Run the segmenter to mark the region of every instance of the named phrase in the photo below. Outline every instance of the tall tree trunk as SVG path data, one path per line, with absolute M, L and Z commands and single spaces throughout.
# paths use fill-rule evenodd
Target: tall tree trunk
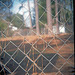
M 46 0 L 46 4 L 47 12 L 47 23 L 49 27 L 48 30 L 48 34 L 52 33 L 53 31 L 52 25 L 52 21 L 51 10 L 51 0 Z
M 28 1 L 28 6 L 29 12 L 30 24 L 30 28 L 32 31 L 32 25 L 31 14 L 30 7 L 29 0 Z
M 56 16 L 56 29 L 57 33 L 56 31 L 57 35 L 59 33 L 59 29 L 58 20 L 58 16 L 57 12 L 58 14 L 58 9 L 57 0 L 55 0 L 55 4 Z
M 38 35 L 40 34 L 39 29 L 39 18 L 38 7 L 37 0 L 33 0 L 35 1 L 34 4 L 35 2 L 35 7 L 36 19 L 36 31 Z

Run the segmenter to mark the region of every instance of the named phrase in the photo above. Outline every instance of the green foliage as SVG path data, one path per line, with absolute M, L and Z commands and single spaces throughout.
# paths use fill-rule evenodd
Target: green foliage
M 23 16 L 19 14 L 15 14 L 12 16 L 7 17 L 7 21 L 8 21 L 12 22 L 13 26 L 17 27 L 18 29 L 23 23 Z
M 66 23 L 67 20 L 72 17 L 72 12 L 73 14 L 72 9 L 72 4 L 70 0 L 65 0 L 67 1 L 61 0 L 63 1 L 60 0 L 61 5 L 62 7 L 59 6 L 61 11 L 60 14 L 60 20 L 62 23 Z M 69 21 L 68 22 L 69 24 Z
M 1 19 L 0 20 L 0 31 L 2 31 L 7 28 L 7 24 Z
M 46 0 L 39 0 L 39 3 L 41 4 L 38 6 L 39 7 L 39 17 L 40 19 L 39 20 L 45 24 L 47 24 L 47 11 L 46 11 Z M 53 0 L 51 0 L 51 12 L 53 16 L 51 17 L 54 18 L 55 15 L 55 2 Z M 42 24 L 39 24 L 40 25 L 40 28 L 44 27 Z M 55 20 L 53 24 L 55 24 Z M 45 14 L 42 16 L 43 13 Z M 42 5 L 40 6 L 40 5 Z M 41 6 L 42 6 L 42 7 Z M 45 13 L 44 12 L 45 12 Z M 42 16 L 42 17 L 41 16 Z M 41 18 L 40 17 L 41 17 Z
M 45 24 L 47 23 L 47 14 L 45 9 L 46 9 L 46 0 L 39 0 L 39 3 L 40 5 L 38 5 L 38 9 L 39 9 L 39 20 Z M 40 30 L 42 28 L 45 26 L 39 23 Z M 42 5 L 40 6 L 40 5 Z M 42 7 L 41 7 L 42 6 Z M 44 8 L 43 8 L 44 7 Z M 45 12 L 45 13 L 44 12 Z M 43 13 L 44 13 L 44 14 Z M 43 15 L 42 14 L 43 14 Z
M 55 14 L 55 1 L 53 1 L 51 0 L 51 10 L 52 18 L 54 18 Z

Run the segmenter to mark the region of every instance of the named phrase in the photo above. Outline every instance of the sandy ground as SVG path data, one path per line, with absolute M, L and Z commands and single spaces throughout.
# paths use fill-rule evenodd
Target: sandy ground
M 33 61 L 33 55 L 32 57 L 33 52 L 33 48 L 32 47 L 32 46 L 36 48 L 36 49 L 34 49 L 36 52 L 34 53 L 35 55 L 35 59 L 36 59 L 38 55 L 35 54 L 37 54 L 39 53 L 35 50 L 38 49 L 36 50 L 39 50 L 46 58 L 50 60 L 50 59 L 54 54 L 58 54 L 51 60 L 51 63 L 57 67 L 57 68 L 61 68 L 60 72 L 61 71 L 64 75 L 69 75 L 68 72 L 66 74 L 64 70 L 68 69 L 67 68 L 70 70 L 72 69 L 69 69 L 71 66 L 74 66 L 74 56 L 71 55 L 74 53 L 74 36 L 70 36 L 73 34 L 64 33 L 66 34 L 55 35 L 58 37 L 46 35 L 36 36 L 37 35 L 33 36 L 22 36 L 24 37 L 20 36 L 13 37 L 1 38 L 0 41 L 0 52 L 2 52 L 2 48 L 6 47 L 4 46 L 7 45 L 10 40 L 17 46 L 19 46 L 19 47 L 24 53 L 24 48 L 26 51 L 26 53 L 32 48 L 31 54 L 32 52 L 31 56 L 29 56 Z M 11 42 L 5 49 L 11 56 L 17 49 Z M 15 60 L 18 62 L 22 61 L 20 60 L 23 59 L 24 56 L 20 53 L 22 52 L 17 52 L 13 58 L 15 57 Z M 45 73 L 45 74 L 46 75 L 55 75 L 56 73 L 57 72 L 53 72 L 53 71 L 49 73 Z M 8 60 L 9 58 L 6 54 L 4 58 L 5 59 L 4 62 L 5 64 Z M 41 67 L 42 63 L 39 65 L 38 63 L 43 61 L 40 59 L 42 58 L 40 58 L 37 63 L 39 67 Z M 47 62 L 46 59 L 45 61 L 44 59 L 43 63 L 45 66 L 44 62 L 48 63 Z M 49 72 L 49 68 L 52 68 L 50 67 L 45 70 Z M 66 63 L 65 64 L 66 60 L 71 64 Z M 21 65 L 24 66 L 24 62 L 25 63 L 24 61 Z M 37 75 L 37 74 L 29 74 L 32 75 Z M 61 73 L 56 74 L 59 75 L 61 75 Z M 62 42 L 60 39 L 60 38 L 63 40 Z M 4 54 L 0 56 L 1 58 Z M 8 63 L 9 68 L 11 68 L 9 65 Z M 25 39 L 28 41 L 23 40 Z M 10 64 L 12 64 L 11 61 Z M 41 74 L 41 75 L 44 75 L 44 74 Z M 49 44 L 50 46 L 47 45 Z M 27 61 L 29 60 L 24 60 Z M 31 64 L 30 62 L 29 65 Z M 40 40 L 39 38 L 40 36 Z M 24 46 L 25 44 L 25 48 Z M 70 75 L 72 75 L 71 73 Z M 31 44 L 33 45 L 30 45 Z M 21 56 L 23 57 L 20 57 Z M 18 73 L 18 70 L 17 71 Z M 20 72 L 21 74 L 21 71 Z M 40 74 L 38 74 L 39 75 L 40 75 Z

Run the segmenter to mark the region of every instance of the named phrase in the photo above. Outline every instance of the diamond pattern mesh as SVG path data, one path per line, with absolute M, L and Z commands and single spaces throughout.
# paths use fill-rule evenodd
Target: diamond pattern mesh
M 1 0 L 0 3 L 0 75 L 73 75 L 72 70 L 73 72 L 74 62 L 74 38 L 73 19 L 73 0 Z M 52 24 L 52 29 L 51 27 Z

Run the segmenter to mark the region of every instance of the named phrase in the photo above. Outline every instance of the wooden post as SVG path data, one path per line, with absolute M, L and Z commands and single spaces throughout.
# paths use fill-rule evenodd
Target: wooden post
M 24 50 L 24 54 L 25 52 L 25 44 L 23 39 Z
M 43 56 L 42 58 L 42 71 L 43 69 Z
M 34 47 L 33 49 L 33 61 L 34 59 Z M 33 74 L 34 72 L 34 64 L 33 66 Z

